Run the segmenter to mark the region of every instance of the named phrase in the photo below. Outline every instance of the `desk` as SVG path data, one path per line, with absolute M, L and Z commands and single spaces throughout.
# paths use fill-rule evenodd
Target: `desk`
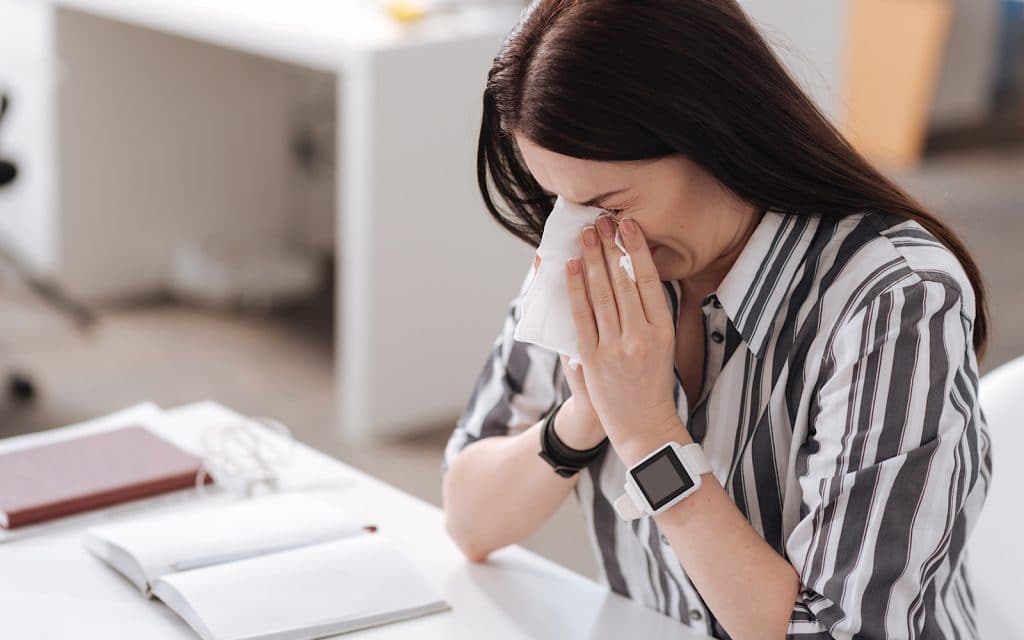
M 177 67 L 167 36 L 328 72 L 337 79 L 335 208 L 336 306 L 337 429 L 346 440 L 357 441 L 451 421 L 464 405 L 506 309 L 532 258 L 531 250 L 499 228 L 486 213 L 476 188 L 475 159 L 482 91 L 493 56 L 522 9 L 522 3 L 486 4 L 403 27 L 389 19 L 375 0 L 0 0 L 0 37 L 22 16 L 25 30 L 34 34 L 17 64 L 48 57 L 54 61 L 26 73 L 26 82 L 47 83 L 38 77 L 53 74 L 45 91 L 60 107 L 32 101 L 36 87 L 23 87 L 24 108 L 11 111 L 5 128 L 10 131 L 52 120 L 52 131 L 31 148 L 53 153 L 53 171 L 45 161 L 25 164 L 25 189 L 41 176 L 58 175 L 59 183 L 38 186 L 41 194 L 60 194 L 43 202 L 0 209 L 0 228 L 14 220 L 11 243 L 37 241 L 42 262 L 52 261 L 59 280 L 77 295 L 95 299 L 148 295 L 162 290 L 175 247 L 205 236 L 233 235 L 240 227 L 253 239 L 280 240 L 296 221 L 287 215 L 283 181 L 288 166 L 283 107 L 250 104 L 230 91 L 221 75 L 205 76 L 187 67 L 203 67 L 200 54 Z M 226 127 L 237 154 L 209 143 L 215 153 L 194 153 L 175 144 L 174 132 L 157 130 L 163 120 L 216 141 Z M 184 93 L 165 97 L 159 90 L 160 78 L 180 74 L 205 78 L 185 85 Z M 261 86 L 244 62 L 230 64 L 240 86 Z M 156 77 L 140 94 L 138 60 L 150 64 Z M 254 176 L 231 167 L 248 165 L 231 159 L 246 155 L 261 157 Z M 230 96 L 225 109 L 214 109 L 218 90 Z M 226 109 L 242 127 L 218 124 Z M 97 148 L 122 163 L 97 162 Z M 28 115 L 48 110 L 52 115 L 28 122 Z
M 351 514 L 379 524 L 381 534 L 395 542 L 438 586 L 452 607 L 450 611 L 350 634 L 344 637 L 380 640 L 440 638 L 447 640 L 479 638 L 483 629 L 491 640 L 520 640 L 541 638 L 621 640 L 627 638 L 694 640 L 705 638 L 671 619 L 608 590 L 602 586 L 514 545 L 495 552 L 485 564 L 469 563 L 445 533 L 442 511 L 304 445 L 298 445 L 284 480 L 352 480 L 351 487 L 331 492 L 331 499 Z M 85 522 L 0 544 L 0 619 L 5 639 L 114 638 L 157 640 L 195 637 L 188 626 L 158 601 L 143 599 L 133 586 L 84 549 L 81 538 Z M 201 403 L 168 411 L 153 428 L 184 447 L 195 450 L 203 428 L 235 419 L 239 416 L 217 404 Z M 0 452 L 41 437 L 53 437 L 53 431 L 0 441 Z

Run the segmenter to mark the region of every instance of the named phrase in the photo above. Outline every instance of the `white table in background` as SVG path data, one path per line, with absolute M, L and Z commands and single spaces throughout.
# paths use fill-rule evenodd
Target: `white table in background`
M 429 639 L 464 640 L 587 639 L 621 640 L 627 638 L 700 640 L 704 638 L 679 623 L 518 546 L 503 548 L 481 565 L 467 561 L 445 532 L 441 510 L 299 443 L 283 480 L 304 485 L 313 482 L 351 481 L 347 488 L 330 490 L 330 501 L 356 516 L 379 525 L 379 532 L 400 547 L 440 589 L 453 608 L 446 612 L 345 635 L 366 640 Z M 158 601 L 144 599 L 132 585 L 82 547 L 82 531 L 97 520 L 91 515 L 70 519 L 61 526 L 0 543 L 0 626 L 3 639 L 20 640 L 86 638 L 159 640 L 196 637 L 188 626 Z M 237 419 L 239 415 L 215 403 L 199 403 L 165 412 L 155 428 L 182 446 L 195 449 L 205 427 Z M 0 440 L 0 452 L 85 429 L 115 426 L 109 421 L 104 425 L 88 425 Z M 164 504 L 159 509 L 181 508 Z
M 8 238 L 17 245 L 29 236 L 46 248 L 40 251 L 74 293 L 102 298 L 135 297 L 163 290 L 150 273 L 180 239 L 201 240 L 206 227 L 231 237 L 237 228 L 256 238 L 284 232 L 260 231 L 264 226 L 301 226 L 300 221 L 247 219 L 245 207 L 206 182 L 199 183 L 197 201 L 172 224 L 166 214 L 151 221 L 144 206 L 128 211 L 116 206 L 124 179 L 154 191 L 152 201 L 164 202 L 162 183 L 188 190 L 190 167 L 181 175 L 154 175 L 144 160 L 130 165 L 132 177 L 104 169 L 104 154 L 115 141 L 72 135 L 76 131 L 102 129 L 103 110 L 86 122 L 54 115 L 52 125 L 41 115 L 29 122 L 28 115 L 55 99 L 54 112 L 77 113 L 99 93 L 117 96 L 119 88 L 120 67 L 146 55 L 148 38 L 135 32 L 115 54 L 91 59 L 104 44 L 99 24 L 122 25 L 331 73 L 336 79 L 336 151 L 334 248 L 336 259 L 336 324 L 337 433 L 350 442 L 414 432 L 455 416 L 464 405 L 510 298 L 520 283 L 533 252 L 499 228 L 486 212 L 477 189 L 475 165 L 482 93 L 493 57 L 524 6 L 517 0 L 486 1 L 408 25 L 399 25 L 382 10 L 383 0 L 0 0 L 0 89 L 6 82 L 3 57 L 16 60 L 18 69 L 36 63 L 6 119 L 7 130 L 33 124 L 48 132 L 32 148 L 48 155 L 24 166 L 20 184 L 54 175 L 52 184 L 38 186 L 46 202 L 1 209 L 0 232 L 10 217 L 20 221 Z M 23 17 L 25 30 L 39 34 L 24 46 L 33 53 L 7 52 L 3 26 L 9 14 Z M 144 101 L 149 119 L 182 117 L 176 106 Z M 80 87 L 72 80 L 98 72 L 103 79 Z M 110 207 L 94 203 L 96 192 L 110 193 Z M 410 331 L 409 310 L 426 310 Z M 232 222 L 227 230 L 206 220 L 221 216 Z M 155 134 L 154 155 L 170 144 Z M 52 75 L 46 89 L 33 86 L 45 74 Z M 66 221 L 60 212 L 74 208 L 76 214 Z M 88 172 L 73 170 L 82 164 L 94 167 Z M 216 92 L 222 88 L 210 86 L 195 91 Z M 53 69 L 37 61 L 51 57 Z M 120 104 L 135 105 L 130 93 Z M 145 127 L 131 136 L 147 136 Z

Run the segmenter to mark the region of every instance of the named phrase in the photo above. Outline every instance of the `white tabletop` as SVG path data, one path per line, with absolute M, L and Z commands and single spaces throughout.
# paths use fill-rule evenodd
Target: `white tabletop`
M 410 24 L 399 24 L 386 14 L 382 0 L 189 0 L 35 0 L 48 4 L 240 50 L 330 70 L 342 70 L 362 53 L 507 32 L 515 23 L 523 5 L 514 1 L 496 5 L 467 6 L 456 11 L 439 13 Z
M 705 636 L 516 545 L 493 553 L 485 564 L 469 563 L 446 534 L 441 510 L 299 443 L 282 477 L 288 487 L 321 483 L 321 493 L 353 515 L 380 526 L 379 534 L 390 538 L 436 584 L 452 607 L 449 611 L 345 635 L 368 640 L 411 638 L 477 639 L 484 629 L 488 639 L 564 638 L 617 639 L 631 637 L 699 640 Z M 81 535 L 86 526 L 157 509 L 174 509 L 194 498 L 172 497 L 149 502 L 147 507 L 116 508 L 64 519 L 56 524 L 29 529 L 25 535 L 0 542 L 0 621 L 5 639 L 123 638 L 157 640 L 196 637 L 188 626 L 158 600 L 145 600 L 130 583 L 84 549 Z M 238 415 L 214 403 L 199 403 L 162 413 L 153 405 L 143 405 L 111 419 L 58 430 L 0 440 L 0 452 L 89 431 L 142 422 L 182 446 L 199 453 L 201 433 L 210 426 L 236 420 Z

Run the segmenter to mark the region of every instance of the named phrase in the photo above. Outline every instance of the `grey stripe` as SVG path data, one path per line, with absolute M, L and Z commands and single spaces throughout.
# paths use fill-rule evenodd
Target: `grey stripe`
M 674 283 L 663 283 L 667 295 L 669 299 L 672 317 L 675 321 L 673 325 L 674 332 L 678 332 L 679 300 L 679 293 L 677 290 L 678 284 Z
M 797 321 L 800 308 L 811 294 L 820 273 L 822 253 L 836 232 L 835 221 L 828 224 L 821 220 L 809 244 L 800 281 L 791 291 L 790 299 L 775 352 L 779 365 L 773 365 L 772 384 L 785 383 L 788 415 L 797 415 L 807 381 L 804 373 L 814 336 L 819 332 L 823 308 L 822 304 L 812 304 L 809 313 L 798 328 Z M 787 380 L 781 381 L 782 363 L 787 363 L 792 374 Z M 797 462 L 803 466 L 805 460 L 801 458 Z M 819 286 L 826 287 L 828 283 L 822 282 Z
M 483 367 L 469 399 L 466 412 L 458 419 L 457 424 L 471 433 L 474 431 L 474 425 L 469 425 L 469 411 L 478 404 L 482 391 L 491 387 L 495 363 L 500 357 L 500 351 L 501 347 L 500 344 L 494 346 L 489 358 L 485 363 Z M 480 434 L 477 430 L 475 435 Z
M 648 547 L 651 551 L 659 578 L 659 584 L 663 599 L 660 609 L 666 616 L 678 615 L 681 619 L 687 615 L 689 610 L 685 597 L 679 584 L 673 575 L 668 569 L 668 563 L 662 551 L 659 532 L 653 520 L 648 519 L 648 532 L 647 541 Z M 676 594 L 680 601 L 680 605 L 675 612 L 670 610 L 672 592 Z
M 772 515 L 782 513 L 782 488 L 779 484 L 779 479 L 784 476 L 777 468 L 775 455 L 776 445 L 770 412 L 765 412 L 762 421 L 766 426 L 759 426 L 753 438 L 752 449 L 756 469 L 770 471 L 770 473 L 757 473 L 754 478 L 763 536 L 776 552 L 784 555 L 784 535 L 781 518 Z
M 593 522 L 600 552 L 602 564 L 611 590 L 630 598 L 630 592 L 621 568 L 619 560 L 616 554 L 616 529 L 618 517 L 614 512 L 612 505 L 602 493 L 601 472 L 609 454 L 607 448 L 604 453 L 593 463 L 587 469 L 590 474 L 594 490 L 592 505 Z
M 908 227 L 897 230 L 889 230 L 885 231 L 881 234 L 893 240 L 900 239 L 910 239 L 925 240 L 931 243 L 942 245 L 936 241 L 935 237 L 925 230 L 912 227 Z
M 802 237 L 810 223 L 810 218 L 799 218 L 788 233 L 779 253 L 770 269 L 764 286 L 760 291 L 756 302 L 752 305 L 748 316 L 742 321 L 746 328 L 740 332 L 751 337 L 756 333 L 758 327 L 765 318 L 764 312 L 771 297 L 780 283 L 780 276 L 791 261 L 799 262 L 803 256 L 794 253 L 794 249 Z M 773 316 L 766 321 L 774 320 Z
M 887 499 L 881 522 L 882 530 L 887 532 L 885 544 L 875 546 L 874 569 L 869 580 L 862 605 L 862 620 L 884 623 L 895 583 L 908 565 L 910 539 L 931 460 L 926 444 L 908 455 L 907 461 L 902 465 Z M 906 291 L 901 312 L 901 331 L 894 346 L 894 367 L 885 399 L 883 431 L 879 439 L 876 460 L 884 461 L 896 456 L 903 447 L 904 434 L 911 405 L 910 389 L 916 377 L 920 338 L 918 327 L 924 316 L 926 303 L 924 287 L 916 287 Z M 934 427 L 930 434 L 927 430 L 929 424 L 938 425 L 934 415 L 928 412 L 936 408 L 935 392 L 941 394 L 947 371 L 944 365 L 941 371 L 929 369 L 929 396 L 926 400 L 926 431 L 921 442 L 928 443 L 934 440 Z M 944 355 L 944 346 L 940 345 L 936 356 Z M 931 332 L 941 334 L 932 323 Z M 884 628 L 872 628 L 877 632 L 885 632 Z M 942 375 L 942 380 L 936 380 L 936 375 Z M 931 414 L 932 424 L 927 420 Z
M 752 412 L 747 406 L 754 401 L 748 397 L 751 388 L 749 374 L 756 363 L 748 357 L 741 386 L 745 391 L 741 397 L 741 403 L 739 416 L 740 426 L 736 431 L 736 439 L 732 452 L 730 468 L 725 480 L 725 487 L 741 512 L 745 517 L 749 518 L 749 509 L 747 505 L 746 488 L 742 482 L 742 474 L 736 474 L 736 470 L 740 465 L 742 459 L 744 426 L 749 427 L 750 419 L 744 419 L 745 415 Z
M 653 561 L 651 548 L 648 544 L 643 547 L 643 557 L 647 568 L 646 577 L 650 588 L 655 597 L 655 609 L 666 614 L 666 599 L 664 591 L 658 587 L 659 582 L 663 582 L 664 578 L 660 565 Z M 630 522 L 630 526 L 632 530 L 634 537 L 639 540 L 641 539 L 640 529 L 642 521 L 638 519 Z M 646 520 L 642 522 L 652 529 L 650 520 Z
M 853 459 L 858 461 L 874 416 L 877 404 L 880 400 L 879 382 L 882 374 L 881 369 L 882 351 L 872 348 L 876 337 L 888 334 L 892 303 L 890 295 L 880 298 L 879 310 L 874 318 L 874 329 L 868 340 L 866 333 L 861 345 L 861 355 L 867 357 L 862 368 L 860 359 L 855 365 L 855 370 L 863 368 L 864 374 L 860 381 L 862 388 L 859 410 L 856 414 L 851 411 L 843 441 L 844 449 L 850 450 L 847 472 L 855 471 Z M 861 471 L 855 489 L 849 492 L 846 508 L 842 515 L 844 526 L 838 533 L 838 538 L 834 551 L 837 566 L 849 571 L 857 566 L 867 533 L 868 515 L 873 505 L 879 472 L 878 468 L 872 466 Z M 838 569 L 824 582 L 827 592 L 838 594 L 838 600 L 842 600 L 846 588 L 848 573 Z M 843 483 L 836 481 L 830 488 L 830 501 L 837 501 Z M 834 518 L 825 524 L 830 530 L 836 519 Z M 841 456 L 836 461 L 836 468 L 841 466 Z
M 755 275 L 752 287 L 744 297 L 737 311 L 736 323 L 742 327 L 747 313 L 747 309 L 764 285 L 765 275 L 776 259 L 783 237 L 788 229 L 794 222 L 792 217 L 787 217 L 772 238 L 771 245 L 765 257 L 761 262 Z
M 815 547 L 817 551 L 813 563 L 808 580 L 809 584 L 817 584 L 824 569 L 825 555 L 831 546 L 829 542 L 832 526 L 836 513 L 835 501 L 841 488 L 836 484 L 841 480 L 833 476 L 826 501 L 828 505 L 821 513 L 815 528 L 817 538 Z M 855 430 L 854 419 L 857 413 L 853 409 L 862 390 L 864 402 L 869 402 L 873 397 L 873 389 L 868 388 L 868 381 L 875 381 L 875 377 L 866 375 L 865 366 L 859 361 L 853 365 L 851 377 L 852 383 L 848 392 L 848 409 L 843 435 L 841 439 L 842 449 L 834 461 L 833 468 L 839 470 L 842 466 L 842 457 L 849 449 L 849 442 Z M 862 356 L 868 352 L 871 326 L 871 314 L 863 321 L 860 345 L 860 352 Z M 861 412 L 869 409 L 861 405 Z M 835 360 L 830 357 L 830 362 Z
M 685 588 L 678 580 L 673 572 L 666 570 L 669 562 L 678 565 L 678 561 L 674 559 L 667 560 L 660 543 L 660 536 L 657 528 L 652 521 L 648 543 L 653 552 L 658 565 L 663 568 L 661 571 L 663 575 L 667 575 L 671 580 L 674 587 L 674 592 L 678 596 L 679 602 L 678 607 L 676 612 L 672 612 L 667 610 L 669 604 L 667 599 L 664 614 L 671 615 L 675 613 L 678 620 L 684 620 L 688 618 L 691 607 L 687 597 Z M 662 583 L 663 589 L 667 586 L 663 579 Z
M 501 400 L 493 405 L 486 413 L 479 432 L 481 437 L 503 436 L 508 434 L 512 417 L 511 405 L 517 395 L 522 394 L 522 387 L 531 364 L 528 354 L 528 345 L 514 341 L 510 348 L 509 358 L 505 371 L 501 396 Z

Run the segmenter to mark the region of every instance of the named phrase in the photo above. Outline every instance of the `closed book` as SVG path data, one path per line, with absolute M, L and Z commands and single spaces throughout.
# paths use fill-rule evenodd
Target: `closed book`
M 59 517 L 193 486 L 201 466 L 201 460 L 141 426 L 133 426 L 44 445 L 27 448 L 0 455 L 0 526 L 10 529 Z

